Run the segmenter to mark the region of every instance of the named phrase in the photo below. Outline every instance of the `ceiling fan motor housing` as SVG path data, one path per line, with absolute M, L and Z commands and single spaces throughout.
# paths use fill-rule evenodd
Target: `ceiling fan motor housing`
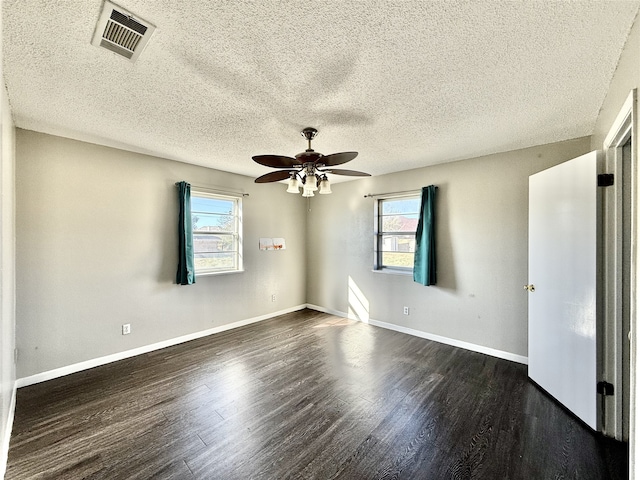
M 294 157 L 299 161 L 301 165 L 308 163 L 314 163 L 319 161 L 324 155 L 313 150 L 308 150 L 298 154 Z

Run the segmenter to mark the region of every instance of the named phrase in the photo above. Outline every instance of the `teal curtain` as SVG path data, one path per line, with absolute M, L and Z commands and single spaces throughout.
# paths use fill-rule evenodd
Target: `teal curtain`
M 436 283 L 436 261 L 435 238 L 435 200 L 437 187 L 433 185 L 422 188 L 421 205 L 418 224 L 415 238 L 416 242 L 415 249 L 413 275 L 414 281 L 426 286 L 433 285 Z
M 179 253 L 178 268 L 176 278 L 176 283 L 182 285 L 189 285 L 195 283 L 193 235 L 191 208 L 190 184 L 183 181 L 176 184 L 179 190 L 179 224 L 178 228 L 179 240 Z

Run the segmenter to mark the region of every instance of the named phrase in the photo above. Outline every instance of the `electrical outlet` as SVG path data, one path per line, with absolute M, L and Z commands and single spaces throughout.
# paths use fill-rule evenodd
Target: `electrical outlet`
M 122 327 L 122 335 L 126 335 L 131 333 L 131 325 L 129 324 L 123 324 Z
M 404 306 L 403 309 L 403 314 L 405 315 L 409 315 L 409 308 L 408 306 Z
M 271 299 L 272 302 L 275 302 L 276 300 L 276 294 L 272 294 Z

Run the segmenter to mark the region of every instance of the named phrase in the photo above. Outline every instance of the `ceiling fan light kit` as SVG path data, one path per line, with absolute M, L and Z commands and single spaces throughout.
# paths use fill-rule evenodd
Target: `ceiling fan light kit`
M 294 158 L 285 156 L 273 155 L 260 155 L 252 157 L 255 162 L 268 167 L 281 169 L 264 175 L 255 179 L 255 183 L 267 183 L 281 181 L 288 178 L 287 193 L 299 193 L 302 186 L 302 197 L 314 197 L 317 190 L 319 194 L 328 194 L 332 193 L 329 180 L 326 174 L 332 174 L 350 176 L 370 176 L 370 174 L 354 170 L 332 169 L 331 167 L 349 162 L 357 156 L 358 152 L 345 152 L 326 155 L 314 151 L 311 147 L 311 141 L 317 136 L 318 132 L 315 128 L 307 127 L 301 131 L 301 135 L 307 139 L 308 147 L 305 151 L 298 154 Z

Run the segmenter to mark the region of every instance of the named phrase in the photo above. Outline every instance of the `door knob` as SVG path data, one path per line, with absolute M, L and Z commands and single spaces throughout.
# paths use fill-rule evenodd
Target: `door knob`
M 525 285 L 523 286 L 524 290 L 528 290 L 530 292 L 534 292 L 535 290 L 535 286 L 532 284 L 528 284 L 530 285 Z

